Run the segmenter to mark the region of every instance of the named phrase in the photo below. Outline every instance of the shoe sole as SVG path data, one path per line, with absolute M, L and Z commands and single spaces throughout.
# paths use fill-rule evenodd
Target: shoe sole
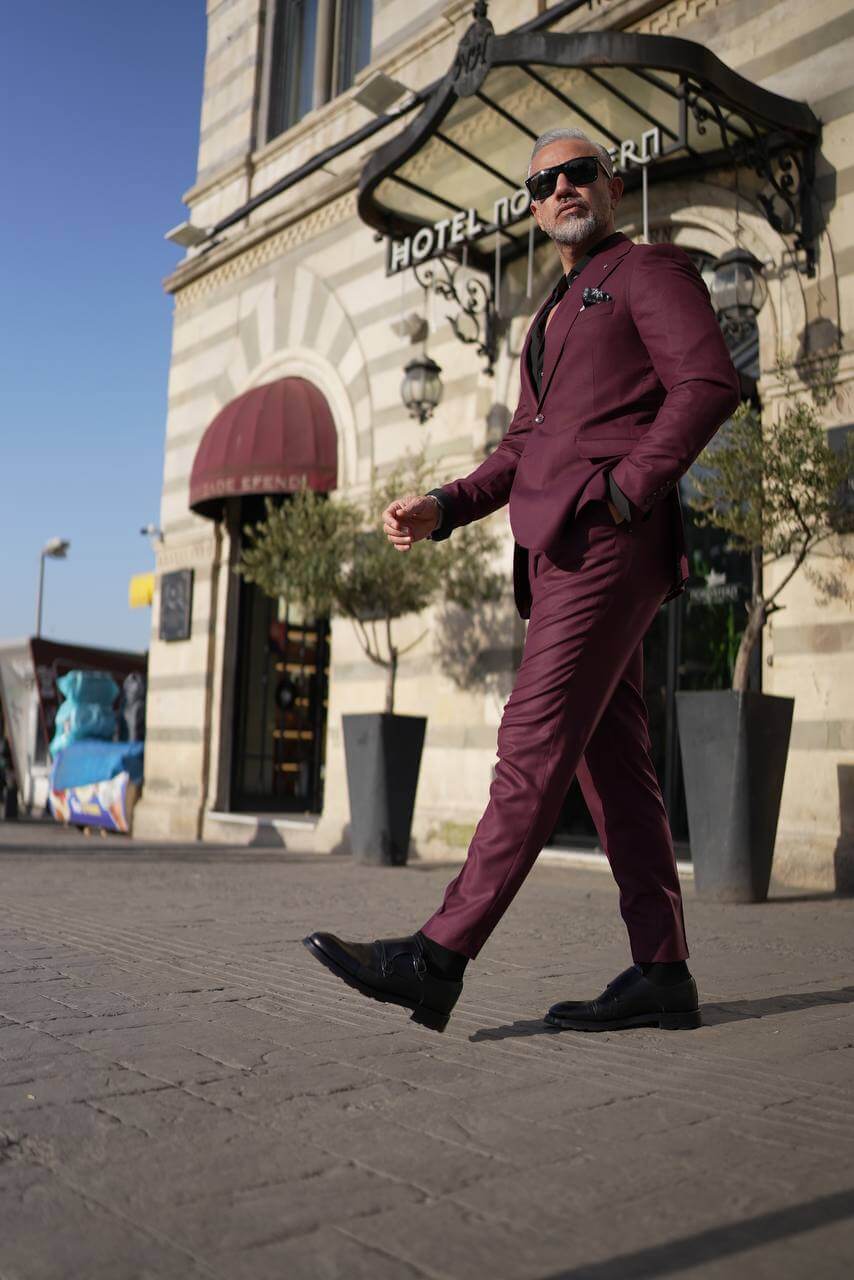
M 656 1027 L 663 1030 L 683 1030 L 696 1029 L 702 1026 L 701 1010 L 676 1013 L 664 1013 L 657 1015 L 636 1015 L 632 1017 L 603 1022 L 583 1019 L 560 1019 L 549 1014 L 545 1015 L 544 1021 L 549 1025 L 560 1029 L 590 1032 L 626 1029 L 636 1027 Z
M 429 1029 L 440 1033 L 444 1032 L 451 1014 L 445 1014 L 426 1006 L 418 1006 L 402 997 L 379 991 L 362 982 L 337 963 L 307 937 L 302 940 L 303 944 L 316 959 L 345 984 L 368 998 L 381 1003 L 391 1004 L 411 1010 L 410 1020 Z

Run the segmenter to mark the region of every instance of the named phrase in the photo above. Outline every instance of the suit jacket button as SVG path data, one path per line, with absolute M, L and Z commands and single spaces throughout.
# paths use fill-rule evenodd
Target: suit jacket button
M 534 423 L 541 424 L 544 420 L 544 414 L 537 414 L 534 418 Z

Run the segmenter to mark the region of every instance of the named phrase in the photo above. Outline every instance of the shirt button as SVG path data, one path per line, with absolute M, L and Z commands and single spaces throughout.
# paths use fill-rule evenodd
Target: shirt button
M 535 424 L 541 424 L 544 420 L 544 415 L 540 414 L 537 414 L 534 419 Z

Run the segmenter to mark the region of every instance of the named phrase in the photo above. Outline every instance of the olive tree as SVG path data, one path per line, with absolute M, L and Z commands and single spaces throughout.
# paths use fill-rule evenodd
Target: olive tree
M 385 712 L 394 712 L 395 686 L 400 659 L 422 642 L 430 629 L 426 628 L 413 640 L 401 648 L 394 623 L 408 615 L 419 614 L 432 604 L 454 604 L 468 608 L 496 600 L 502 595 L 502 580 L 491 567 L 499 544 L 495 533 L 481 524 L 464 528 L 451 539 L 438 543 L 425 540 L 400 553 L 390 544 L 382 528 L 381 516 L 388 504 L 405 492 L 423 493 L 429 484 L 424 452 L 407 458 L 382 478 L 374 470 L 371 490 L 363 502 L 321 495 L 304 486 L 280 506 L 267 499 L 265 519 L 248 527 L 237 571 L 271 597 L 299 605 L 307 617 L 340 616 L 350 618 L 366 656 L 386 671 Z
M 728 549 L 747 551 L 751 561 L 751 592 L 745 604 L 747 620 L 734 663 L 732 686 L 735 691 L 746 691 L 750 659 L 767 619 L 782 606 L 777 601 L 785 588 L 802 567 L 823 596 L 849 596 L 849 590 L 843 574 L 822 574 L 815 562 L 832 545 L 832 556 L 847 566 L 852 556 L 841 535 L 854 529 L 848 492 L 854 464 L 854 452 L 850 439 L 839 453 L 830 446 L 819 413 L 830 397 L 832 380 L 814 378 L 808 394 L 794 393 L 784 368 L 777 367 L 787 389 L 774 414 L 767 416 L 746 400 L 700 456 L 692 477 L 695 494 L 691 501 L 700 527 L 716 526 L 730 535 Z M 764 569 L 784 559 L 788 564 L 772 590 L 765 592 Z

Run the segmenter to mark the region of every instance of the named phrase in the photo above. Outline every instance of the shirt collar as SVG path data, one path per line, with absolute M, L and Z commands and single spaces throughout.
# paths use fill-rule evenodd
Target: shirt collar
M 570 285 L 584 269 L 591 259 L 603 252 L 624 239 L 623 233 L 614 232 L 596 242 L 570 271 L 564 276 Z

